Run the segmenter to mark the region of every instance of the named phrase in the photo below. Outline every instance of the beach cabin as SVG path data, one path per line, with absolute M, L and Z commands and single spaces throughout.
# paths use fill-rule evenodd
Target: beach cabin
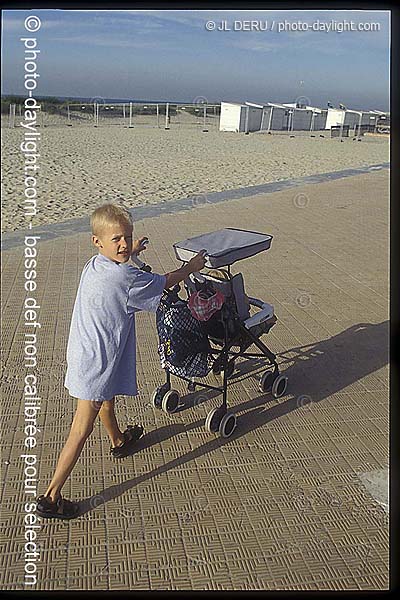
M 325 110 L 307 105 L 300 107 L 295 103 L 286 103 L 283 105 L 291 109 L 291 113 L 288 124 L 289 130 L 294 130 L 301 131 L 299 130 L 313 131 L 325 129 L 327 114 L 327 110 Z
M 275 103 L 267 103 L 263 105 L 262 113 L 262 117 L 261 121 L 260 130 L 264 131 L 279 130 L 287 130 L 288 118 L 288 108 L 281 104 Z
M 376 111 L 369 111 L 367 112 L 363 112 L 362 115 L 361 127 L 363 128 L 363 125 L 367 131 L 375 131 L 381 114 Z
M 376 119 L 375 131 L 379 132 L 380 133 L 388 133 L 390 130 L 390 113 L 385 112 L 377 110 L 374 110 L 370 111 L 372 115 L 375 115 Z
M 284 103 L 283 105 L 289 108 L 288 121 L 288 130 L 291 131 L 295 130 L 297 131 L 304 130 L 309 131 L 311 128 L 313 112 L 311 107 L 298 107 L 296 103 Z
M 363 112 L 354 110 L 348 109 L 346 109 L 345 114 L 344 120 L 343 124 L 346 126 L 348 125 L 350 130 L 359 130 L 357 129 L 361 126 L 362 118 L 362 113 Z
M 221 102 L 221 109 L 219 131 L 246 132 L 260 131 L 263 109 L 263 105 L 252 103 L 235 103 Z
M 327 110 L 317 108 L 313 108 L 313 119 L 311 127 L 311 131 L 320 131 L 325 129 L 326 127 L 327 114 Z
M 325 129 L 331 129 L 332 126 L 340 126 L 344 124 L 345 114 L 346 111 L 342 109 L 328 108 L 327 111 L 327 116 L 326 120 Z
M 357 134 L 369 131 L 375 131 L 376 127 L 380 114 L 376 111 L 361 111 L 346 109 L 345 113 L 344 125 L 349 125 L 350 130 L 354 130 Z
M 260 104 L 248 102 L 241 103 L 221 102 L 221 110 L 219 131 L 243 132 L 268 131 L 316 131 L 325 129 L 327 120 L 328 110 L 307 106 L 301 108 L 297 107 L 295 103 L 291 104 L 270 103 Z M 341 113 L 345 111 L 338 111 Z

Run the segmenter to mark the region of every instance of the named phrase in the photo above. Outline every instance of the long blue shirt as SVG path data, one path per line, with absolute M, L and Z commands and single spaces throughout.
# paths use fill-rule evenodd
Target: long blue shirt
M 167 278 L 163 275 L 142 272 L 131 264 L 119 264 L 98 253 L 87 262 L 82 273 L 73 311 L 67 348 L 67 370 L 65 380 L 65 386 L 74 398 L 103 401 L 112 399 L 115 395 L 137 395 L 135 313 L 139 310 L 156 312 Z

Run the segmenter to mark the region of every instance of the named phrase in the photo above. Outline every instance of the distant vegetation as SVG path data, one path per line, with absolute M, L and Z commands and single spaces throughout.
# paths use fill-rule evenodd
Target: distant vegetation
M 45 105 L 46 111 L 50 113 L 59 113 L 61 107 L 64 105 L 66 106 L 67 102 L 64 100 L 55 97 L 47 96 L 39 96 L 35 98 Z M 8 113 L 10 104 L 23 105 L 25 98 L 24 96 L 10 95 L 3 95 L 1 98 L 1 114 Z

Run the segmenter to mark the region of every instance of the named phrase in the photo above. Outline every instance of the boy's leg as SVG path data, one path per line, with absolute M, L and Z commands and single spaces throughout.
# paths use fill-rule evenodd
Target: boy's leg
M 113 398 L 112 400 L 104 401 L 99 412 L 100 419 L 106 430 L 110 438 L 112 446 L 111 449 L 111 453 L 114 458 L 122 458 L 127 456 L 132 447 L 143 434 L 143 427 L 140 425 L 128 425 L 126 430 L 123 433 L 119 428 L 116 418 L 114 408 L 115 399 Z
M 73 420 L 68 438 L 60 455 L 54 476 L 45 494 L 52 502 L 59 497 L 62 488 L 66 480 L 70 474 L 79 457 L 85 442 L 89 436 L 93 429 L 93 425 L 99 411 L 101 404 L 91 401 L 78 399 L 77 409 Z
M 115 400 L 114 398 L 107 401 L 103 401 L 99 414 L 100 419 L 106 430 L 110 438 L 113 447 L 119 446 L 123 444 L 125 440 L 123 433 L 120 429 L 117 422 L 115 413 L 114 408 Z

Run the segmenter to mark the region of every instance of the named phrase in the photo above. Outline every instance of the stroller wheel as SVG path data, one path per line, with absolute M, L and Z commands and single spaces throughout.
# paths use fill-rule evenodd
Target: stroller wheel
M 270 371 L 265 371 L 263 374 L 259 383 L 259 388 L 261 392 L 267 392 L 271 391 L 274 381 L 274 373 Z
M 236 415 L 232 413 L 226 413 L 222 418 L 219 427 L 219 432 L 222 437 L 227 438 L 232 434 L 236 427 Z
M 164 396 L 162 400 L 162 408 L 164 412 L 169 413 L 174 413 L 178 407 L 180 398 L 179 394 L 176 390 L 170 389 Z
M 208 414 L 205 422 L 205 426 L 208 431 L 212 433 L 216 433 L 219 431 L 219 427 L 224 414 L 221 408 L 213 408 Z
M 283 375 L 279 375 L 274 381 L 272 385 L 272 395 L 276 398 L 278 398 L 282 396 L 285 392 L 286 391 L 288 378 L 287 377 Z
M 155 408 L 160 409 L 162 408 L 162 402 L 165 391 L 164 391 L 162 386 L 158 386 L 154 391 L 151 397 L 151 403 Z

